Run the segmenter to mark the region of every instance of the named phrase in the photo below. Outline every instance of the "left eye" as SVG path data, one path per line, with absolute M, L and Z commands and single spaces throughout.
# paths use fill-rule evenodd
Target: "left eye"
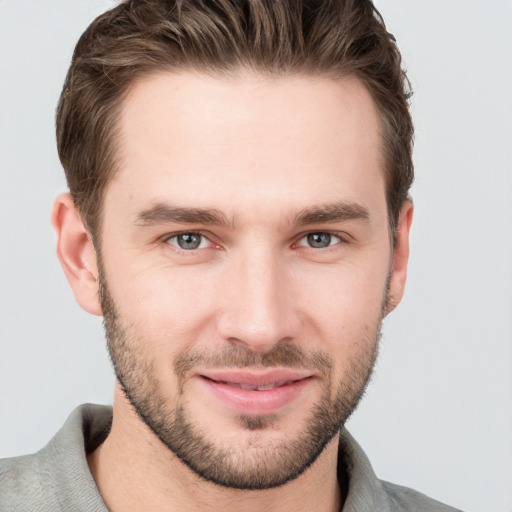
M 202 234 L 198 233 L 188 232 L 190 233 L 182 233 L 171 236 L 167 240 L 168 243 L 183 250 L 190 251 L 204 248 L 208 247 L 210 243 L 208 239 Z
M 325 232 L 317 232 L 315 233 L 310 233 L 305 236 L 301 238 L 298 245 L 303 246 L 307 246 L 313 248 L 325 248 L 337 244 L 342 240 L 338 236 Z

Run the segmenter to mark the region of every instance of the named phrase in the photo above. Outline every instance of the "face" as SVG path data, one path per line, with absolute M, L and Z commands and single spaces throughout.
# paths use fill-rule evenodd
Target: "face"
M 280 485 L 300 474 L 313 463 L 355 407 L 368 380 L 375 358 L 380 327 L 389 293 L 393 294 L 392 261 L 377 115 L 371 97 L 357 81 L 304 77 L 271 78 L 251 75 L 216 79 L 191 73 L 157 75 L 136 85 L 126 100 L 120 123 L 120 170 L 106 190 L 100 243 L 101 259 L 102 305 L 111 355 L 120 384 L 132 406 L 163 443 L 197 474 L 223 486 L 258 489 Z

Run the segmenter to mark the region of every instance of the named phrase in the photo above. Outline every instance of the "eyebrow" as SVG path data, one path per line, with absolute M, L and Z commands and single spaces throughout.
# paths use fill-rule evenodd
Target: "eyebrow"
M 152 226 L 175 222 L 176 223 L 210 225 L 228 227 L 233 227 L 236 222 L 230 220 L 219 210 L 212 208 L 201 208 L 179 207 L 159 202 L 150 207 L 139 212 L 136 217 L 136 224 L 142 226 Z M 357 220 L 369 220 L 369 211 L 360 204 L 354 203 L 337 202 L 305 208 L 291 218 L 291 224 L 302 226 L 314 224 L 342 222 Z
M 361 205 L 356 203 L 348 203 L 340 202 L 306 208 L 299 212 L 296 218 L 296 224 L 300 226 L 321 223 L 328 223 L 343 222 L 355 220 L 369 220 L 369 213 L 367 209 Z
M 174 222 L 178 223 L 191 224 L 216 225 L 227 226 L 231 224 L 223 213 L 216 209 L 179 207 L 173 206 L 163 203 L 158 203 L 150 207 L 139 212 L 136 217 L 136 225 L 151 226 Z

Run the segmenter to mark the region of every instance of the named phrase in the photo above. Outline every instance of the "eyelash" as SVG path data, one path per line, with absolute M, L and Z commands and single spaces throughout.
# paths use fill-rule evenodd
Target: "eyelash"
M 326 231 L 311 231 L 304 234 L 301 234 L 297 240 L 293 245 L 293 247 L 303 247 L 315 250 L 328 250 L 337 245 L 342 244 L 348 244 L 347 235 L 341 233 Z M 210 245 L 216 245 L 207 235 L 199 231 L 184 231 L 176 233 L 167 236 L 162 240 L 166 243 L 173 246 L 177 250 L 183 253 L 193 253 L 201 249 L 205 249 L 209 247 L 200 247 L 188 249 L 185 249 L 179 246 L 177 241 L 178 237 L 186 235 L 192 236 L 201 237 L 200 245 L 206 240 Z M 325 247 L 312 247 L 311 245 L 301 244 L 301 242 L 309 237 L 315 235 L 328 235 L 331 239 L 336 238 L 337 242 L 330 244 Z M 176 240 L 176 243 L 171 243 L 172 240 Z
M 201 245 L 205 239 L 209 244 L 213 244 L 209 237 L 204 234 L 200 232 L 192 231 L 185 231 L 183 232 L 175 233 L 165 237 L 163 241 L 168 244 L 173 246 L 179 251 L 186 253 L 192 253 L 200 249 L 207 248 L 205 247 L 200 247 L 193 249 L 185 249 L 181 247 L 176 243 L 176 244 L 171 243 L 172 239 L 177 241 L 180 236 L 188 235 L 191 236 L 201 237 Z
M 306 234 L 301 237 L 296 245 L 302 247 L 307 247 L 313 249 L 329 249 L 329 248 L 344 242 L 344 239 L 338 234 L 326 231 L 319 231 L 315 232 L 310 232 Z M 310 245 L 302 245 L 301 242 L 305 239 L 316 235 L 327 235 L 329 238 L 329 244 L 325 247 L 313 247 Z M 332 238 L 336 238 L 338 241 L 331 245 Z M 311 244 L 311 239 L 307 241 Z

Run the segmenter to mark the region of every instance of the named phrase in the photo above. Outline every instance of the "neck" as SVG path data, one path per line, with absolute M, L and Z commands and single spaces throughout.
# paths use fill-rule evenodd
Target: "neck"
M 338 438 L 330 441 L 314 464 L 297 478 L 280 487 L 266 490 L 240 490 L 225 488 L 201 479 L 175 456 L 136 415 L 118 388 L 114 402 L 114 414 L 111 432 L 105 442 L 89 455 L 89 465 L 104 501 L 111 512 L 119 512 L 125 510 L 136 511 L 172 512 L 176 511 L 187 512 L 197 511 L 206 512 L 222 510 L 228 512 L 232 510 L 294 512 L 315 510 L 321 512 L 336 512 L 341 509 L 342 499 L 337 478 L 337 460 Z

